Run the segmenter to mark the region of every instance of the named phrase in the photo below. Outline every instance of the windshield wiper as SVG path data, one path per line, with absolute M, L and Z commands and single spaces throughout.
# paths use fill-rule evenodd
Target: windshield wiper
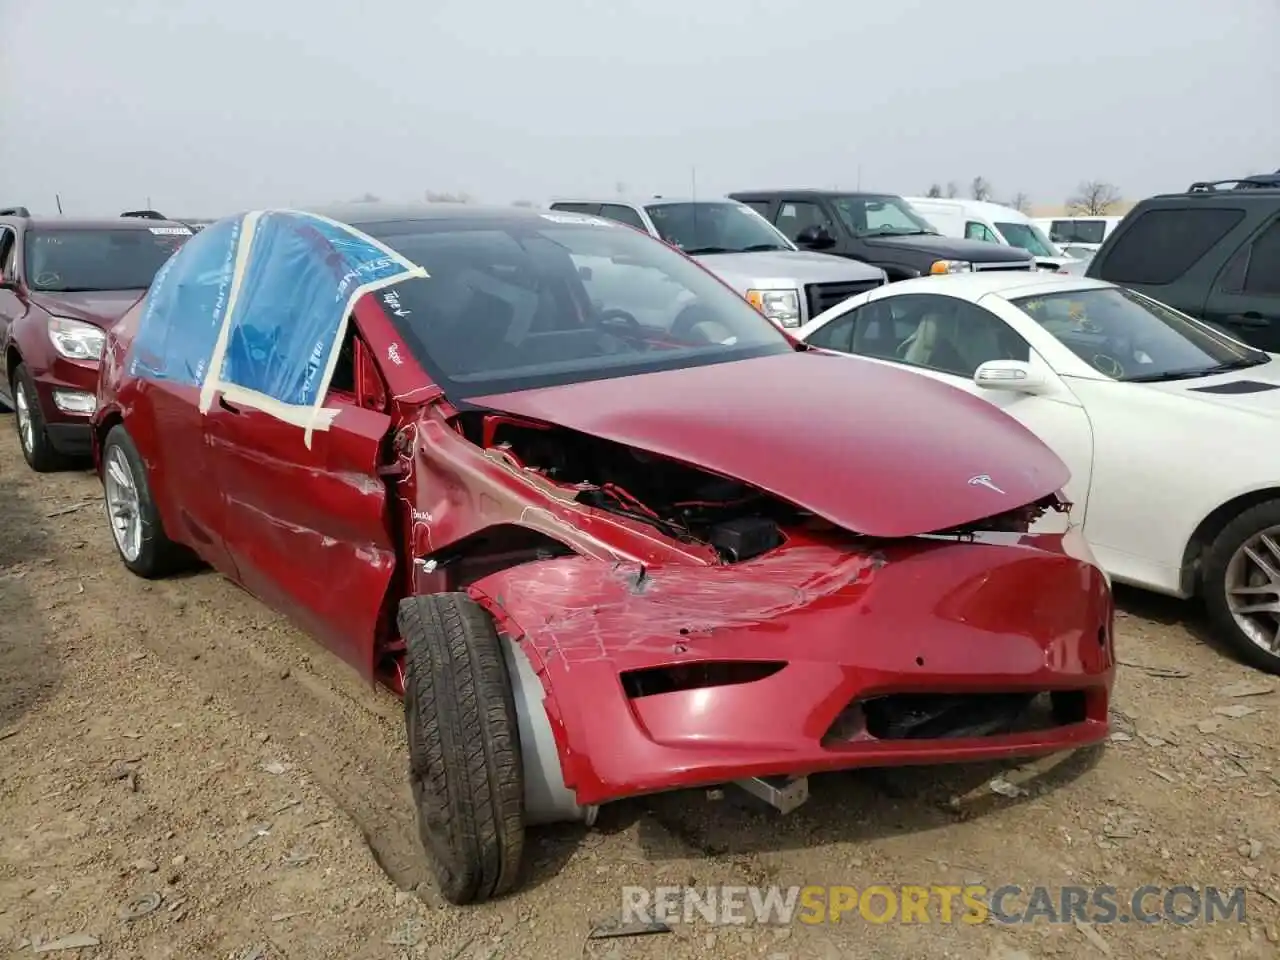
M 1168 371 L 1162 373 L 1136 376 L 1124 378 L 1124 382 L 1160 382 L 1187 379 L 1201 378 L 1235 370 L 1249 368 L 1269 361 L 1265 359 L 1260 359 L 1240 358 L 1236 360 L 1229 361 L 1203 368 Z
M 741 252 L 760 252 L 781 251 L 789 249 L 777 244 L 762 243 L 745 247 Z
M 715 246 L 707 246 L 705 247 L 682 248 L 682 252 L 690 256 L 709 254 L 717 254 L 737 252 L 738 251 L 732 251 L 727 248 Z

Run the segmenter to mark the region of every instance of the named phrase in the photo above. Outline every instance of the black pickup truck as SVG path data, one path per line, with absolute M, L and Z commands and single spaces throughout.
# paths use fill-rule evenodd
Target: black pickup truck
M 757 190 L 732 193 L 728 196 L 755 209 L 802 249 L 839 255 L 884 269 L 891 282 L 925 275 L 992 270 L 1035 270 L 1035 262 L 1026 251 L 1001 244 L 943 237 L 902 198 L 894 195 L 813 190 Z

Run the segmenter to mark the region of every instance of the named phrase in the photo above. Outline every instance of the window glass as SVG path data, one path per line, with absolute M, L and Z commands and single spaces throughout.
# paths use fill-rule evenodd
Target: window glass
M 1266 354 L 1239 343 L 1182 314 L 1137 293 L 1116 286 L 1061 292 L 1011 301 L 1081 359 L 1106 376 L 1129 381 L 1171 380 L 1268 362 Z
M 651 237 L 616 224 L 554 222 L 543 217 L 517 220 L 426 220 L 364 225 L 363 229 L 427 270 L 430 277 L 408 280 L 390 289 L 401 308 L 389 316 L 415 356 L 454 398 L 746 359 L 795 349 L 778 328 L 707 271 Z
M 1167 284 L 1180 278 L 1241 221 L 1245 214 L 1240 208 L 1193 208 L 1152 209 L 1143 213 L 1117 237 L 1099 272 L 1100 279 L 1122 284 L 1137 283 L 1155 285 Z
M 1243 292 L 1247 294 L 1280 296 L 1280 219 L 1272 223 L 1250 246 L 1248 263 L 1244 277 Z
M 969 379 L 983 362 L 1000 359 L 1030 360 L 1030 346 L 1001 319 L 975 304 L 950 297 L 927 294 L 915 294 L 881 299 L 858 309 L 852 347 L 854 353 L 932 369 Z
M 792 242 L 796 242 L 801 232 L 807 228 L 815 226 L 821 227 L 834 236 L 835 232 L 833 223 L 818 203 L 804 201 L 785 201 L 780 204 L 775 224 Z
M 983 224 L 973 221 L 969 221 L 966 225 L 965 237 L 970 239 L 987 242 L 998 242 L 992 231 Z
M 138 290 L 147 289 L 160 268 L 192 233 L 187 227 L 163 227 L 113 229 L 36 228 L 28 231 L 25 240 L 25 263 L 28 282 L 32 290 L 48 292 Z
M 911 235 L 937 235 L 937 230 L 913 210 L 907 202 L 896 196 L 838 196 L 831 201 L 839 218 L 846 228 L 855 236 Z
M 720 201 L 653 204 L 646 207 L 646 212 L 663 240 L 690 255 L 786 250 L 792 249 L 775 228 L 750 208 L 733 201 Z
M 818 329 L 806 338 L 806 342 L 816 347 L 848 353 L 852 351 L 852 337 L 859 312 L 866 307 L 849 311 Z
M 628 225 L 647 232 L 648 229 L 639 213 L 631 207 L 619 204 L 601 204 L 599 214 L 601 216 Z
M 1048 257 L 1057 255 L 1049 241 L 1038 228 L 1032 224 L 1008 222 L 996 222 L 996 227 L 1011 246 L 1025 250 L 1035 256 L 1041 256 Z
M 570 212 L 588 214 L 594 215 L 599 209 L 601 204 L 595 203 L 571 202 L 555 202 L 550 205 L 550 209 L 556 211 Z

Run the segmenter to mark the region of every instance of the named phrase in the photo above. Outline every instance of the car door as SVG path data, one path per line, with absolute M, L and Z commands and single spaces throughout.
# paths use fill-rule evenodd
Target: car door
M 1231 256 L 1216 279 L 1208 295 L 1203 313 L 1203 319 L 1219 326 L 1230 334 L 1271 352 L 1280 352 L 1280 215 L 1264 225 Z
M 1064 493 L 1073 505 L 1070 521 L 1084 524 L 1093 465 L 1091 424 L 1081 404 L 1038 352 L 1001 317 L 979 305 L 953 297 L 926 293 L 879 297 L 849 311 L 806 338 L 813 345 L 906 366 L 985 400 L 1025 425 L 1057 453 L 1072 473 Z M 1032 394 L 978 387 L 973 378 L 980 363 L 1002 359 L 1023 361 L 1044 375 L 1050 386 L 1041 393 Z M 1046 533 L 1061 530 L 1065 524 L 1061 515 L 1048 514 L 1033 529 Z
M 304 443 L 304 430 L 269 414 L 219 398 L 208 413 L 206 426 L 212 453 L 212 481 L 217 484 L 225 503 L 223 523 L 227 545 L 244 587 L 269 605 L 283 612 L 367 676 L 371 670 L 374 638 L 396 567 L 396 551 L 385 483 L 378 473 L 382 444 L 392 428 L 384 388 L 380 404 L 367 388 L 358 390 L 355 370 L 377 370 L 354 325 L 350 325 L 325 404 L 340 411 L 328 429 L 314 431 L 310 450 Z
M 10 328 L 27 309 L 15 286 L 0 286 L 0 397 L 12 398 L 12 390 L 7 378 L 7 363 L 2 362 L 6 352 Z M 12 228 L 0 225 L 0 279 L 16 285 L 17 273 L 18 236 Z

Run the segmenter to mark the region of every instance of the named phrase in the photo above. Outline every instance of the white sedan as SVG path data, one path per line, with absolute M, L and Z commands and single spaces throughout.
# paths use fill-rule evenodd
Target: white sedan
M 1114 580 L 1179 597 L 1202 596 L 1216 631 L 1255 667 L 1280 674 L 1280 447 L 1280 358 L 1253 348 L 1153 300 L 1109 283 L 1074 276 L 995 272 L 919 278 L 877 288 L 826 311 L 796 332 L 814 346 L 908 367 L 990 401 L 1037 433 L 1070 466 L 1072 478 L 1065 492 L 1100 563 Z

